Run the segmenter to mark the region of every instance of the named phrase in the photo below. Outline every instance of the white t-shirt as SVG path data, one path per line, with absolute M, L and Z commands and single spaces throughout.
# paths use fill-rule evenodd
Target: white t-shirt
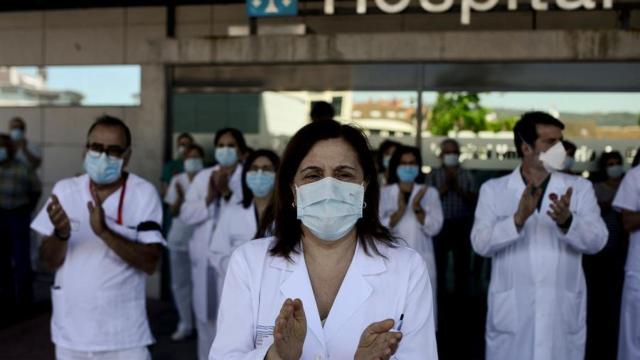
M 154 342 L 148 324 L 145 305 L 145 283 L 147 275 L 127 264 L 91 230 L 87 203 L 92 200 L 88 175 L 60 180 L 53 189 L 71 222 L 71 233 L 64 262 L 56 271 L 52 295 L 53 312 L 51 326 L 52 340 L 57 346 L 80 351 L 110 351 L 145 346 Z M 133 174 L 129 174 L 122 206 L 122 226 L 117 223 L 122 187 L 110 195 L 103 203 L 107 225 L 111 230 L 132 241 L 147 244 L 157 243 L 165 245 L 160 229 L 162 218 L 161 201 L 155 188 L 147 181 Z M 49 200 L 43 207 L 31 224 L 31 228 L 42 235 L 49 236 L 55 231 L 46 210 Z
M 619 188 L 613 203 L 613 207 L 619 211 L 624 210 L 635 212 L 640 211 L 640 166 L 636 166 L 626 174 Z M 630 234 L 629 247 L 625 269 L 627 271 L 640 272 L 640 230 L 636 230 Z
M 194 227 L 187 224 L 178 217 L 173 217 L 170 230 L 167 236 L 168 247 L 173 250 L 182 251 L 188 251 L 188 244 L 193 234 Z M 187 173 L 185 172 L 173 176 L 171 180 L 166 194 L 164 199 L 165 203 L 172 205 L 178 200 L 178 193 L 176 188 L 177 184 L 180 184 L 184 192 L 185 197 L 191 185 L 191 181 Z

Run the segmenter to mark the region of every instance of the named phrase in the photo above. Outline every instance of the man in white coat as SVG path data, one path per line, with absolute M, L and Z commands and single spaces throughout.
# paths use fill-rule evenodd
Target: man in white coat
M 628 172 L 621 184 L 614 200 L 613 205 L 616 209 L 622 212 L 624 228 L 630 233 L 629 247 L 625 269 L 625 276 L 621 311 L 618 356 L 618 360 L 625 360 L 640 359 L 640 166 L 636 166 Z
M 488 310 L 485 339 L 487 359 L 552 360 L 584 360 L 586 333 L 586 289 L 580 255 L 596 253 L 604 247 L 608 236 L 591 184 L 580 177 L 560 173 L 566 154 L 561 142 L 564 125 L 551 115 L 540 112 L 525 113 L 514 128 L 515 145 L 522 162 L 511 174 L 488 181 L 481 188 L 472 234 L 472 246 L 479 255 L 492 258 L 492 271 L 488 299 Z

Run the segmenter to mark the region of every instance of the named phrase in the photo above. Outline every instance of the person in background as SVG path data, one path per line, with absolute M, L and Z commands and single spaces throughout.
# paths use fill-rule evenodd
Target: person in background
M 608 234 L 599 210 L 592 185 L 581 177 L 561 173 L 566 153 L 561 141 L 564 125 L 556 118 L 544 112 L 530 112 L 523 115 L 514 127 L 514 143 L 522 163 L 511 174 L 485 182 L 481 189 L 471 237 L 473 248 L 478 254 L 492 259 L 485 338 L 487 360 L 583 360 L 585 353 L 586 327 L 586 289 L 581 258 L 582 254 L 595 254 L 605 246 Z
M 392 140 L 384 140 L 380 145 L 378 150 L 376 154 L 376 163 L 379 175 L 379 182 L 382 186 L 388 184 L 389 176 L 389 170 L 388 172 L 390 161 L 392 156 L 395 151 L 401 144 Z
M 440 155 L 441 167 L 435 169 L 429 174 L 427 182 L 438 190 L 444 216 L 444 220 L 441 232 L 435 239 L 436 260 L 438 279 L 438 286 L 441 290 L 440 304 L 444 303 L 443 296 L 445 295 L 448 281 L 446 277 L 448 267 L 449 253 L 453 254 L 454 293 L 459 301 L 468 294 L 469 286 L 471 251 L 470 236 L 473 220 L 473 213 L 477 196 L 477 188 L 473 175 L 467 170 L 460 166 L 460 145 L 455 139 L 444 139 L 440 145 Z
M 194 144 L 194 138 L 188 133 L 181 133 L 177 139 L 177 158 L 170 160 L 164 164 L 161 177 L 161 193 L 164 197 L 171 180 L 174 176 L 184 172 L 184 162 L 186 155 L 186 151 L 190 146 Z
M 437 329 L 437 308 L 436 304 L 437 296 L 436 265 L 432 239 L 440 232 L 443 222 L 443 214 L 438 191 L 430 186 L 417 184 L 416 181 L 422 165 L 422 160 L 419 148 L 405 146 L 401 146 L 396 149 L 391 159 L 389 167 L 389 185 L 383 187 L 381 191 L 380 212 L 381 223 L 390 229 L 393 235 L 402 240 L 411 248 L 421 254 L 426 264 L 432 289 L 434 308 L 434 320 Z
M 181 206 L 184 202 L 185 196 L 198 172 L 203 169 L 204 150 L 199 146 L 194 144 L 185 149 L 184 172 L 174 176 L 171 180 L 164 201 L 167 205 L 173 218 L 172 225 L 167 237 L 170 258 L 171 286 L 176 307 L 179 317 L 178 325 L 171 337 L 173 341 L 180 341 L 190 336 L 194 328 L 193 320 L 192 299 L 191 261 L 189 253 L 189 243 L 193 234 L 193 228 L 179 219 Z
M 194 178 L 189 189 L 185 195 L 185 200 L 180 210 L 179 218 L 188 225 L 194 227 L 192 239 L 189 243 L 189 251 L 192 264 L 193 303 L 198 337 L 198 360 L 205 360 L 216 333 L 217 299 L 217 279 L 210 250 L 211 239 L 220 218 L 228 206 L 243 199 L 241 178 L 243 170 L 243 166 L 241 160 L 246 152 L 247 146 L 242 132 L 233 128 L 225 128 L 216 132 L 214 139 L 216 165 L 202 170 Z
M 378 212 L 379 187 L 374 163 L 365 135 L 358 129 L 332 121 L 322 121 L 308 124 L 296 133 L 288 143 L 276 180 L 274 236 L 245 243 L 234 252 L 230 259 L 221 300 L 218 323 L 219 330 L 211 349 L 209 360 L 248 359 L 354 359 L 358 360 L 389 359 L 437 359 L 431 293 L 426 266 L 421 256 L 413 250 L 397 243 L 386 227 L 380 223 Z
M 130 130 L 122 120 L 106 115 L 97 119 L 88 130 L 84 160 L 85 174 L 61 180 L 55 184 L 50 198 L 32 222 L 31 227 L 44 237 L 40 248 L 42 262 L 56 273 L 51 291 L 52 307 L 51 334 L 55 347 L 56 360 L 105 359 L 151 360 L 147 346 L 154 342 L 147 319 L 145 285 L 149 275 L 155 272 L 165 244 L 161 229 L 162 211 L 161 200 L 154 185 L 126 170 L 131 156 L 132 139 Z
M 599 205 L 602 217 L 608 229 L 608 241 L 603 250 L 596 254 L 583 256 L 583 263 L 587 287 L 587 359 L 616 359 L 620 306 L 624 275 L 624 264 L 626 253 L 626 237 L 621 214 L 613 209 L 612 204 L 616 193 L 624 176 L 623 158 L 619 152 L 614 151 L 602 154 L 599 160 L 599 168 L 607 175 L 607 179 L 594 184 L 595 195 Z
M 572 169 L 575 164 L 575 155 L 577 147 L 573 142 L 566 140 L 562 140 L 562 144 L 564 147 L 566 152 L 566 156 L 562 172 L 569 174 L 575 175 L 576 174 Z
M 280 164 L 280 158 L 271 150 L 259 149 L 251 154 L 244 165 L 242 176 L 242 188 L 243 196 L 242 201 L 230 204 L 221 216 L 212 238 L 210 249 L 212 253 L 213 263 L 217 276 L 218 296 L 220 296 L 230 256 L 236 248 L 250 240 L 255 238 L 263 222 L 267 221 L 266 228 L 271 228 L 273 223 L 273 216 L 268 212 L 272 211 L 271 203 L 276 173 Z
M 5 134 L 0 134 L 0 274 L 0 302 L 12 306 L 3 308 L 2 315 L 5 319 L 15 315 L 19 315 L 28 310 L 31 304 L 33 294 L 32 273 L 30 257 L 30 226 L 31 214 L 41 194 L 41 184 L 33 168 L 15 158 L 14 144 L 9 136 Z M 17 305 L 19 314 L 14 313 Z
M 335 110 L 331 104 L 327 102 L 323 101 L 312 102 L 312 109 L 311 107 L 310 117 L 312 122 L 333 120 L 335 116 Z
M 14 144 L 14 155 L 15 159 L 28 165 L 34 169 L 38 169 L 42 162 L 42 156 L 41 149 L 34 143 L 26 138 L 26 124 L 23 119 L 19 117 L 15 117 L 9 122 L 10 136 Z
M 622 220 L 625 230 L 630 234 L 628 250 L 626 261 L 620 318 L 620 325 L 618 347 L 618 360 L 635 360 L 640 358 L 640 324 L 639 320 L 640 298 L 640 166 L 635 165 L 626 175 L 620 185 L 613 202 L 613 208 L 622 213 Z

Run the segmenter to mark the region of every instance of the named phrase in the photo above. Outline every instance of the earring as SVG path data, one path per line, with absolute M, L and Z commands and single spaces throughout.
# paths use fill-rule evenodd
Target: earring
M 367 203 L 365 202 L 363 202 L 363 209 L 366 209 L 367 205 Z
M 292 202 L 291 204 L 292 208 L 293 208 L 297 207 L 295 206 L 295 202 Z

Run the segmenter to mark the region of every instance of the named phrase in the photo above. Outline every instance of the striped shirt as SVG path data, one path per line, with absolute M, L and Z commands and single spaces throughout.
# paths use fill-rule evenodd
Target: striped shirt
M 37 198 L 41 191 L 41 184 L 34 170 L 30 167 L 17 160 L 11 160 L 4 164 L 0 165 L 0 210 L 11 210 L 30 205 L 34 205 L 33 203 Z

